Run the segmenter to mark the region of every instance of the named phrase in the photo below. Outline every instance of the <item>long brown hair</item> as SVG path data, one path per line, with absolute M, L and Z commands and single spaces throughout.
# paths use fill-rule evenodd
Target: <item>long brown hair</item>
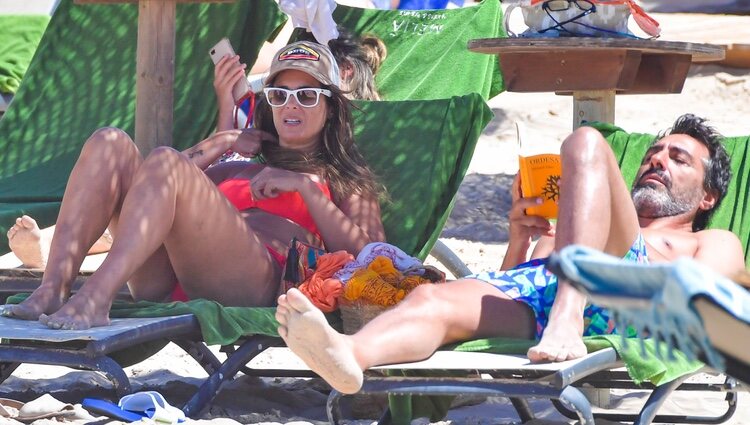
M 331 113 L 323 127 L 321 149 L 313 153 L 307 153 L 281 147 L 277 142 L 264 142 L 261 151 L 261 157 L 268 165 L 293 171 L 317 174 L 326 179 L 332 192 L 334 202 L 339 202 L 352 194 L 357 194 L 361 196 L 377 198 L 385 192 L 354 143 L 351 108 L 354 107 L 337 86 L 322 86 L 333 93 L 330 98 L 321 95 L 321 99 L 327 102 Z M 278 136 L 273 120 L 271 108 L 262 95 L 255 112 L 254 121 L 257 128 Z

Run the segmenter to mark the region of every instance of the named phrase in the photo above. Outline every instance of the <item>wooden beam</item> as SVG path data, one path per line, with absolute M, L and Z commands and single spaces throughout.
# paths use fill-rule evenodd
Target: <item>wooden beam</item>
M 641 58 L 641 53 L 633 50 L 617 49 L 603 49 L 601 50 L 559 50 L 536 53 L 516 52 L 499 54 L 500 67 L 507 90 L 513 92 L 571 92 L 577 90 L 607 90 L 611 89 L 626 90 L 632 86 L 636 76 Z
M 176 0 L 140 0 L 139 5 L 138 32 L 137 43 L 135 141 L 142 154 L 147 155 L 155 146 L 172 146 L 174 61 L 175 53 L 175 24 Z
M 573 92 L 574 100 L 573 130 L 579 128 L 584 121 L 590 122 L 595 121 L 610 123 L 614 123 L 615 115 L 615 100 L 616 90 L 601 90 L 597 91 L 577 91 Z

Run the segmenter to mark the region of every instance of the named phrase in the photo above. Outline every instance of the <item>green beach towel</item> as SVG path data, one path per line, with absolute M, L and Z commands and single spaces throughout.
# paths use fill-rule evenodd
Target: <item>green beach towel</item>
M 750 267 L 750 136 L 741 137 L 728 137 L 723 139 L 723 143 L 731 158 L 731 167 L 733 176 L 728 188 L 727 194 L 719 207 L 713 215 L 707 227 L 730 230 L 740 239 L 745 253 L 746 266 Z M 626 183 L 632 185 L 644 154 L 654 139 L 656 135 L 637 133 L 627 133 L 622 129 L 611 124 L 593 123 L 590 125 L 599 130 L 607 139 L 614 152 Z
M 35 52 L 50 19 L 48 15 L 0 15 L 0 92 L 14 94 L 18 89 Z
M 356 8 L 338 5 L 333 14 L 335 22 L 358 34 L 370 33 L 379 37 L 387 45 L 388 55 L 376 77 L 377 87 L 386 100 L 442 98 L 476 92 L 486 100 L 500 93 L 503 87 L 497 56 L 468 51 L 467 44 L 471 39 L 506 37 L 502 24 L 502 12 L 500 1 L 484 0 L 480 5 L 442 10 L 384 10 Z

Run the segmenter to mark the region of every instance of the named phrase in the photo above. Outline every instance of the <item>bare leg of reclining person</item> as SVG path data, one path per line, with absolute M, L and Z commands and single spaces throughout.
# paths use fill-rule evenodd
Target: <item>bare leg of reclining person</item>
M 133 298 L 160 301 L 168 298 L 178 279 L 188 296 L 210 298 L 228 305 L 273 305 L 276 288 L 273 284 L 278 273 L 266 248 L 249 228 L 240 214 L 218 190 L 208 177 L 184 155 L 169 148 L 157 148 L 144 161 L 128 135 L 117 129 L 97 130 L 86 143 L 69 179 L 50 249 L 49 261 L 40 287 L 22 304 L 6 307 L 4 314 L 30 320 L 38 319 L 52 328 L 80 329 L 107 324 L 111 303 L 120 287 L 128 281 Z M 76 294 L 69 299 L 71 284 L 88 250 L 108 226 L 113 230 L 114 242 L 107 258 Z
M 508 337 L 533 338 L 536 330 L 534 313 L 526 304 L 512 300 L 491 284 L 475 279 L 463 279 L 443 284 L 420 286 L 394 308 L 377 317 L 352 336 L 341 335 L 329 327 L 324 317 L 298 290 L 291 290 L 280 298 L 276 317 L 280 324 L 279 332 L 291 349 L 336 389 L 345 393 L 354 393 L 361 387 L 363 370 L 378 365 L 424 359 L 444 344 L 483 337 Z M 611 150 L 597 131 L 585 128 L 576 131 L 564 142 L 562 150 L 563 168 L 559 217 L 555 245 L 556 250 L 570 243 L 585 244 L 619 256 L 626 254 L 639 233 L 639 222 L 629 194 Z M 549 324 L 539 344 L 528 352 L 531 361 L 558 361 L 579 357 L 586 354 L 582 339 L 585 298 L 562 282 L 550 314 Z
M 36 221 L 31 216 L 25 215 L 17 218 L 15 224 L 8 230 L 7 235 L 10 249 L 16 257 L 22 262 L 25 267 L 32 268 L 44 269 L 47 263 L 51 241 L 55 229 L 55 225 L 40 229 Z M 105 231 L 88 251 L 88 255 L 92 255 L 107 252 L 111 249 L 112 237 L 109 231 Z

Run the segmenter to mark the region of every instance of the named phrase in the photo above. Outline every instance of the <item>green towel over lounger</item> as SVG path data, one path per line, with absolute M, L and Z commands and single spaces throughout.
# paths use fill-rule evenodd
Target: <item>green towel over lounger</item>
M 387 45 L 388 55 L 376 77 L 377 86 L 386 100 L 441 98 L 477 92 L 487 101 L 504 90 L 497 56 L 472 52 L 467 49 L 467 42 L 472 39 L 506 37 L 502 24 L 503 19 L 500 1 L 484 0 L 481 4 L 457 9 L 435 10 L 384 10 L 356 8 L 338 5 L 333 14 L 335 22 L 358 34 L 375 34 Z
M 20 214 L 30 214 L 44 227 L 54 224 L 68 176 L 84 142 L 96 128 L 115 125 L 134 135 L 136 71 L 135 67 L 138 12 L 138 4 L 75 4 L 73 0 L 61 0 L 50 22 L 20 87 L 7 111 L 0 120 L 0 235 L 4 238 L 8 229 Z M 229 37 L 237 52 L 249 62 L 254 61 L 262 44 L 286 18 L 273 0 L 238 0 L 231 3 L 179 3 L 176 9 L 174 120 L 173 139 L 177 148 L 186 148 L 206 137 L 215 128 L 216 110 L 213 82 L 213 67 L 207 52 L 222 37 Z M 0 244 L 0 255 L 8 252 L 7 240 Z
M 38 44 L 50 19 L 48 15 L 0 15 L 0 92 L 14 94 L 18 89 L 22 79 L 31 61 Z

